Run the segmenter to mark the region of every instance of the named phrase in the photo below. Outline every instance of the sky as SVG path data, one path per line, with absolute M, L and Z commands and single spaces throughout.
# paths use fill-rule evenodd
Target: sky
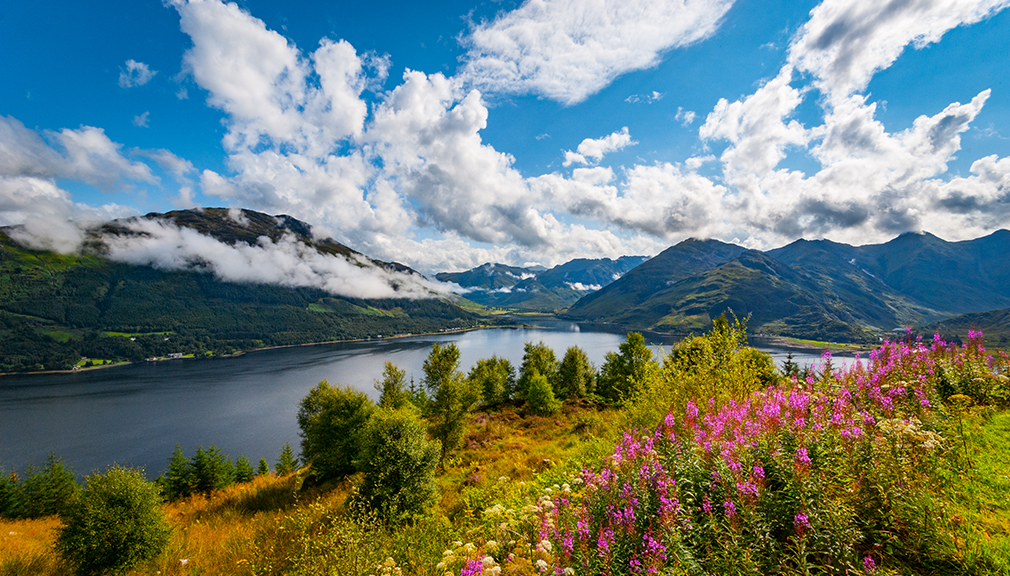
M 372 258 L 402 262 L 424 273 L 465 270 L 485 262 L 553 266 L 577 257 L 652 255 L 686 238 L 713 238 L 765 250 L 802 238 L 861 244 L 884 242 L 903 232 L 925 230 L 948 240 L 972 239 L 1008 226 L 1010 206 L 1010 0 L 791 0 L 570 0 L 405 2 L 156 0 L 125 2 L 42 0 L 0 4 L 0 225 L 23 225 L 21 237 L 37 246 L 72 251 L 80 245 L 83 229 L 109 219 L 193 207 L 243 208 L 293 216 Z M 143 247 L 118 246 L 121 259 L 175 265 L 236 257 L 220 246 L 180 241 L 177 231 L 159 229 Z

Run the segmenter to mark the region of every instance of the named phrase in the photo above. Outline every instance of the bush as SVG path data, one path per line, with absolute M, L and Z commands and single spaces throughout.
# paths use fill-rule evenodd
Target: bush
M 320 479 L 336 478 L 354 472 L 353 461 L 358 451 L 358 434 L 375 410 L 374 404 L 365 394 L 348 387 L 334 388 L 324 379 L 301 400 L 297 417 L 300 430 L 302 459 L 307 463 L 311 463 L 313 470 Z M 279 468 L 275 472 L 282 474 Z
M 531 376 L 529 387 L 527 393 L 527 405 L 532 413 L 542 415 L 548 415 L 553 414 L 560 410 L 562 402 L 556 399 L 550 384 L 545 377 L 534 371 Z
M 161 496 L 156 485 L 145 480 L 141 472 L 121 467 L 112 467 L 103 475 L 95 475 L 87 477 L 87 484 L 63 516 L 64 524 L 58 535 L 57 548 L 64 560 L 80 574 L 122 573 L 144 560 L 152 558 L 161 552 L 168 542 L 171 529 L 165 520 L 161 506 Z
M 395 411 L 379 410 L 373 415 L 364 430 L 358 467 L 365 475 L 359 490 L 361 501 L 384 517 L 391 518 L 422 513 L 438 499 L 434 473 L 439 461 L 440 449 L 439 443 L 427 440 L 425 427 L 414 410 L 409 408 Z

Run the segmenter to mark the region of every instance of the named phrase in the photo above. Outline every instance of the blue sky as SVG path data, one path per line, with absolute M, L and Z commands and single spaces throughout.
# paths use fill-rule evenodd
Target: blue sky
M 927 230 L 950 240 L 973 238 L 1006 226 L 1010 212 L 1010 13 L 1007 0 L 936 0 L 755 2 L 751 0 L 466 2 L 306 2 L 186 0 L 95 3 L 42 0 L 0 7 L 0 225 L 20 224 L 37 245 L 70 250 L 79 244 L 81 228 L 110 218 L 199 206 L 239 207 L 295 216 L 372 257 L 403 262 L 426 272 L 464 269 L 486 262 L 554 265 L 573 258 L 652 254 L 687 237 L 711 237 L 759 248 L 777 247 L 803 236 L 855 243 L 881 242 L 909 230 Z

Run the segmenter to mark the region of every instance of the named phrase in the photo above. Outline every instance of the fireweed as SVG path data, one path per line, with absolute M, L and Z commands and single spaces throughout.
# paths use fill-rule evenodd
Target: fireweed
M 671 413 L 650 433 L 627 432 L 602 464 L 575 472 L 566 484 L 549 486 L 523 506 L 496 505 L 484 511 L 485 545 L 461 544 L 448 552 L 438 568 L 446 574 L 507 574 L 808 573 L 869 573 L 888 563 L 881 550 L 900 550 L 902 562 L 915 563 L 928 556 L 930 544 L 912 536 L 924 533 L 931 501 L 930 483 L 938 466 L 955 466 L 949 447 L 957 441 L 945 404 L 949 395 L 964 394 L 981 403 L 996 401 L 1006 392 L 1007 357 L 986 354 L 980 333 L 972 332 L 968 343 L 959 347 L 936 338 L 926 343 L 909 337 L 905 342 L 886 343 L 846 371 L 824 370 L 819 379 L 793 380 L 755 392 L 744 401 L 717 406 L 711 399 L 688 403 L 683 413 Z

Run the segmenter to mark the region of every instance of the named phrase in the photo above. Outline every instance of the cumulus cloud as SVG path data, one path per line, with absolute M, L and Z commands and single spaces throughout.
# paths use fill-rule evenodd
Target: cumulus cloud
M 448 288 L 419 276 L 381 267 L 363 257 L 346 258 L 322 253 L 288 235 L 275 242 L 262 236 L 256 245 L 242 243 L 228 244 L 191 229 L 156 219 L 135 219 L 124 224 L 132 234 L 108 235 L 104 237 L 111 258 L 118 261 L 170 270 L 197 270 L 211 272 L 223 281 L 261 283 L 292 287 L 315 287 L 337 295 L 359 298 L 428 298 L 449 294 Z
M 128 88 L 142 86 L 149 82 L 157 73 L 157 71 L 152 71 L 147 64 L 130 59 L 126 61 L 126 67 L 121 69 L 119 80 L 119 86 L 123 88 Z
M 565 158 L 563 165 L 567 167 L 574 163 L 585 165 L 592 163 L 597 163 L 607 154 L 637 144 L 631 137 L 627 126 L 605 137 L 597 139 L 586 138 L 579 145 L 576 152 L 565 151 Z
M 558 0 L 527 0 L 521 7 L 475 27 L 462 40 L 468 51 L 462 76 L 467 83 L 483 90 L 503 94 L 536 94 L 570 105 L 577 104 L 606 86 L 622 73 L 655 66 L 665 50 L 689 45 L 708 37 L 715 32 L 721 19 L 732 5 L 732 0 L 592 0 L 581 2 Z
M 1009 0 L 892 0 L 884 2 L 853 2 L 846 0 L 825 0 L 811 11 L 811 17 L 793 40 L 789 49 L 789 59 L 797 70 L 815 75 L 817 87 L 831 98 L 845 98 L 850 94 L 864 90 L 874 74 L 890 66 L 911 43 L 917 50 L 939 41 L 944 34 L 955 27 L 974 24 L 1009 6 Z

